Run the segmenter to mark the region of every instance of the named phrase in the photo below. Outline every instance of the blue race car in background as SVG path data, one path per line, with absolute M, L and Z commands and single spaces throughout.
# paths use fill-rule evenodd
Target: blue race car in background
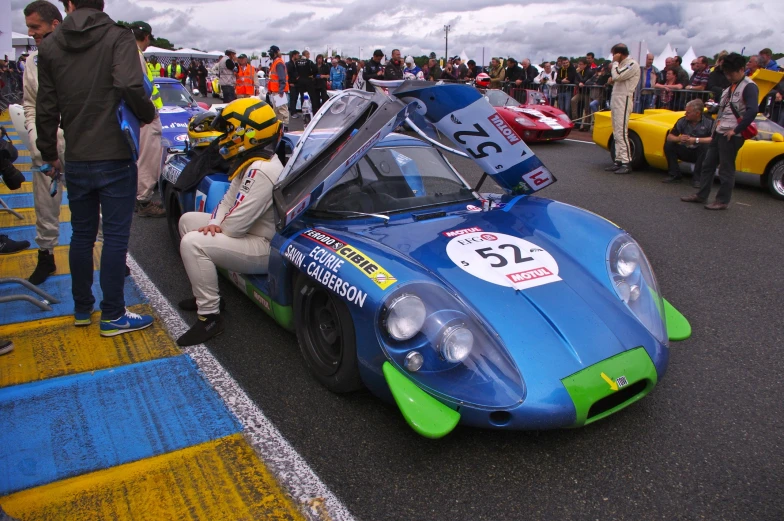
M 423 436 L 435 438 L 446 435 L 458 424 L 489 428 L 541 429 L 583 426 L 607 416 L 646 396 L 666 373 L 670 341 L 689 337 L 689 322 L 662 297 L 652 270 L 638 243 L 618 226 L 590 212 L 531 194 L 556 179 L 477 91 L 469 86 L 406 82 L 390 94 L 346 90 L 327 101 L 303 134 L 286 134 L 279 153 L 287 162 L 274 193 L 278 232 L 272 241 L 268 276 L 223 272 L 237 287 L 283 327 L 295 332 L 304 358 L 313 376 L 333 392 L 346 392 L 365 386 L 378 396 L 396 402 L 408 424 Z M 195 189 L 182 193 L 173 186 L 189 159 L 186 153 L 169 156 L 160 182 L 174 240 L 178 242 L 177 221 L 185 211 L 212 212 L 229 185 L 225 175 L 206 176 Z M 439 142 L 391 133 L 415 111 L 452 139 L 461 153 L 476 160 L 507 194 L 479 196 L 450 165 Z
M 155 78 L 154 83 L 158 86 L 163 105 L 159 111 L 162 127 L 162 143 L 165 148 L 174 147 L 180 149 L 184 149 L 187 138 L 187 130 L 188 122 L 192 117 L 209 109 L 208 105 L 200 102 L 196 102 L 180 81 L 169 78 Z

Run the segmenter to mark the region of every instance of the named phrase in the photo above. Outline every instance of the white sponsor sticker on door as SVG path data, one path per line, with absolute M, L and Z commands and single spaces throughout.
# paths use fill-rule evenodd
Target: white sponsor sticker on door
M 560 281 L 558 264 L 551 254 L 535 244 L 520 238 L 505 234 L 481 231 L 454 237 L 447 245 L 447 255 L 456 265 L 473 276 L 498 285 L 511 287 L 522 290 Z

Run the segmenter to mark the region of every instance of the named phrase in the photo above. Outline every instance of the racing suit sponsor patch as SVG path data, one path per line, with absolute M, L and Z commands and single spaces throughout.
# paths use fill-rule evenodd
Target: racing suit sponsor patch
M 303 232 L 303 236 L 334 251 L 338 255 L 370 279 L 382 289 L 386 289 L 397 281 L 395 277 L 372 259 L 360 250 L 350 245 L 346 244 L 326 233 L 313 229 Z

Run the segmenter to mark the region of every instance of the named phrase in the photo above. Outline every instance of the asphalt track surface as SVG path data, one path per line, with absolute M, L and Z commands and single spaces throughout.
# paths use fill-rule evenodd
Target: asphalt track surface
M 779 351 L 784 345 L 784 285 L 780 277 L 784 246 L 784 202 L 776 201 L 756 186 L 738 186 L 729 211 L 709 212 L 700 205 L 679 202 L 679 196 L 692 192 L 687 184 L 661 185 L 664 173 L 649 169 L 625 177 L 603 172 L 609 154 L 590 143 L 566 142 L 532 146 L 560 180 L 542 195 L 599 213 L 630 232 L 642 245 L 653 266 L 664 295 L 691 320 L 693 338 L 673 345 L 668 373 L 650 396 L 609 418 L 577 430 L 531 432 L 493 431 L 459 427 L 443 440 L 422 439 L 409 428 L 396 408 L 363 391 L 348 395 L 333 395 L 309 376 L 294 336 L 280 328 L 224 278 L 220 290 L 227 303 L 227 332 L 207 343 L 211 352 L 357 519 L 369 520 L 647 519 L 776 520 L 784 518 L 784 450 L 782 446 L 784 367 Z M 134 219 L 130 253 L 172 303 L 191 295 L 188 279 L 168 238 L 165 219 Z M 452 163 L 473 184 L 481 173 L 471 162 L 456 157 Z M 196 314 L 182 312 L 185 320 L 192 324 Z M 292 130 L 298 129 L 299 120 L 292 120 Z

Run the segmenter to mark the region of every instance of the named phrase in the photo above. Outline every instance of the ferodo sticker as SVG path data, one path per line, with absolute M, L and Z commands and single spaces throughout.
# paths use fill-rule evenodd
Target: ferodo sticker
M 447 245 L 447 254 L 452 261 L 463 270 L 476 277 L 495 284 L 522 290 L 560 281 L 558 264 L 552 255 L 535 244 L 514 236 L 491 232 L 478 231 L 457 236 L 451 239 Z
M 350 245 L 346 244 L 326 233 L 316 230 L 306 230 L 302 235 L 317 243 L 325 246 L 347 261 L 382 289 L 386 289 L 397 281 L 395 277 L 372 259 L 358 249 Z

